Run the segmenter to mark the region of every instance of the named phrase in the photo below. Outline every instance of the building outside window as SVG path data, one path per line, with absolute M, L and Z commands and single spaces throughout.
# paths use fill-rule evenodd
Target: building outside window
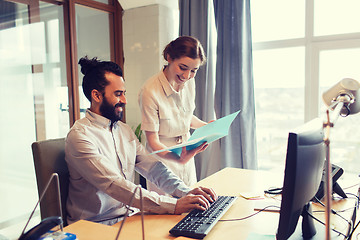
M 264 169 L 284 168 L 288 132 L 294 128 L 316 117 L 324 117 L 326 108 L 322 100 L 322 93 L 329 88 L 344 78 L 353 78 L 360 81 L 360 24 L 360 16 L 356 11 L 360 6 L 360 2 L 355 0 L 336 1 L 332 0 L 298 0 L 294 1 L 278 0 L 271 1 L 261 0 L 252 0 L 251 5 L 253 48 L 253 65 L 255 88 L 256 114 L 259 168 Z M 331 162 L 345 169 L 345 173 L 351 173 L 358 174 L 359 164 L 358 157 L 360 153 L 360 114 L 344 118 L 340 117 L 331 131 L 330 137 L 331 143 Z

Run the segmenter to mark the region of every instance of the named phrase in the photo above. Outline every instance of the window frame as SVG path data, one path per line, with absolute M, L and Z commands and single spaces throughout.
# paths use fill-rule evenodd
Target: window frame
M 260 50 L 266 50 L 295 47 L 305 47 L 305 74 L 304 85 L 305 83 L 304 92 L 304 109 L 303 122 L 307 122 L 325 113 L 320 112 L 320 110 L 324 105 L 321 99 L 320 84 L 320 55 L 322 51 L 341 49 L 347 49 L 360 48 L 360 32 L 349 33 L 319 36 L 314 36 L 314 0 L 304 0 L 305 8 L 305 32 L 303 38 L 299 38 L 269 41 L 257 42 L 253 42 L 252 47 L 253 52 Z M 280 166 L 274 165 L 275 168 Z M 338 79 L 339 82 L 342 79 Z
M 123 70 L 124 63 L 122 31 L 122 14 L 123 10 L 118 1 L 114 0 L 109 0 L 109 4 L 106 4 L 92 0 L 5 0 L 7 1 L 16 3 L 20 3 L 28 5 L 29 19 L 29 24 L 31 23 L 40 22 L 40 11 L 39 6 L 40 2 L 46 2 L 52 4 L 63 6 L 64 20 L 65 46 L 66 68 L 69 102 L 69 119 L 70 127 L 74 124 L 76 120 L 80 119 L 80 105 L 78 73 L 78 64 L 76 30 L 75 7 L 76 4 L 85 6 L 99 10 L 104 11 L 109 13 L 110 33 L 111 61 L 113 61 L 120 65 Z M 41 69 L 41 66 L 32 66 L 33 72 L 34 74 L 39 69 Z M 36 140 L 42 140 L 41 138 Z
M 305 16 L 305 34 L 304 38 L 299 38 L 282 40 L 259 42 L 254 42 L 252 46 L 253 51 L 262 50 L 267 50 L 279 48 L 284 48 L 304 46 L 305 48 L 305 99 L 304 123 L 310 120 L 319 116 L 319 104 L 311 104 L 319 101 L 319 58 L 320 52 L 326 50 L 343 49 L 360 48 L 360 33 L 352 33 L 321 36 L 313 36 L 314 22 L 314 0 L 306 0 Z

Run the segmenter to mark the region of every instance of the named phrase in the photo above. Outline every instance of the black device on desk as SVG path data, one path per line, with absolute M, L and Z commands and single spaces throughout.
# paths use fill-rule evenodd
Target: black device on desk
M 336 182 L 344 172 L 343 169 L 336 165 L 332 164 L 331 170 L 331 174 L 333 187 L 332 186 L 333 192 L 333 193 L 337 193 L 340 196 L 344 198 L 347 198 L 347 196 L 338 183 Z M 323 172 L 322 178 L 318 191 L 315 196 L 317 199 L 321 200 L 324 196 L 325 190 L 324 185 L 325 187 L 325 169 Z
M 331 174 L 333 186 L 333 193 L 337 193 L 340 197 L 347 198 L 347 196 L 343 190 L 337 182 L 336 182 L 340 177 L 343 174 L 344 170 L 338 166 L 332 164 L 332 172 Z M 319 188 L 315 196 L 312 200 L 312 201 L 317 202 L 323 198 L 325 193 L 324 185 L 325 183 L 325 169 L 323 170 L 322 179 Z M 278 188 L 271 188 L 264 191 L 267 194 L 272 194 L 276 195 L 282 193 L 282 187 Z
M 314 222 L 310 215 L 312 212 L 310 202 L 316 194 L 319 188 L 322 176 L 326 150 L 323 138 L 323 125 L 321 120 L 317 118 L 301 126 L 294 131 L 289 133 L 285 169 L 285 173 L 283 185 L 282 197 L 279 222 L 276 236 L 277 240 L 284 240 L 289 238 L 294 232 L 297 226 L 300 215 L 302 216 L 302 234 L 305 240 L 313 237 L 316 233 Z
M 41 223 L 37 225 L 25 233 L 24 233 L 20 236 L 18 240 L 35 240 L 39 239 L 47 232 L 53 228 L 64 223 L 61 217 L 59 216 L 52 216 L 54 217 L 49 217 L 42 220 Z
M 57 173 L 53 173 L 50 178 L 45 187 L 43 192 L 42 192 L 40 197 L 29 217 L 25 226 L 18 240 L 34 240 L 43 239 L 52 240 L 56 239 L 69 240 L 75 240 L 77 239 L 75 234 L 67 233 L 63 232 L 63 221 L 62 216 L 58 216 L 54 216 L 43 219 L 40 223 L 29 230 L 25 232 L 26 229 L 37 207 L 45 195 L 53 179 L 55 180 L 57 191 L 57 195 L 59 206 L 59 211 L 60 215 L 62 212 L 60 190 L 59 177 Z M 50 230 L 57 226 L 60 226 L 61 231 L 55 232 Z
M 204 238 L 210 231 L 235 201 L 238 198 L 234 196 L 219 196 L 217 200 L 211 204 L 210 208 L 204 211 L 196 209 L 193 210 L 189 213 L 180 221 L 169 231 L 172 235 L 177 236 L 182 236 L 200 239 Z

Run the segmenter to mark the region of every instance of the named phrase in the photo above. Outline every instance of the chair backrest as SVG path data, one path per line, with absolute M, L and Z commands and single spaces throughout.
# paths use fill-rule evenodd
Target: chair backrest
M 69 174 L 67 165 L 65 161 L 65 138 L 60 138 L 58 139 L 54 139 L 35 142 L 32 145 L 32 149 L 35 169 L 36 175 L 39 199 L 54 172 L 59 175 L 62 213 L 64 225 L 65 227 L 67 224 L 66 203 L 68 194 L 69 178 Z M 57 189 L 54 179 L 40 203 L 41 220 L 42 219 L 53 216 L 60 216 Z

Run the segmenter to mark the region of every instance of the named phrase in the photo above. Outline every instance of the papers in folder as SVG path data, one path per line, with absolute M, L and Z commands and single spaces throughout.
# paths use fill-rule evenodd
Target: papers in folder
M 151 154 L 154 154 L 165 151 L 171 151 L 175 153 L 180 156 L 182 149 L 182 147 L 186 146 L 186 149 L 189 150 L 193 149 L 199 146 L 205 142 L 210 143 L 223 137 L 228 135 L 230 126 L 234 119 L 239 114 L 240 110 L 236 112 L 228 115 L 197 129 L 193 133 L 187 142 L 180 144 L 164 149 L 152 152 Z

